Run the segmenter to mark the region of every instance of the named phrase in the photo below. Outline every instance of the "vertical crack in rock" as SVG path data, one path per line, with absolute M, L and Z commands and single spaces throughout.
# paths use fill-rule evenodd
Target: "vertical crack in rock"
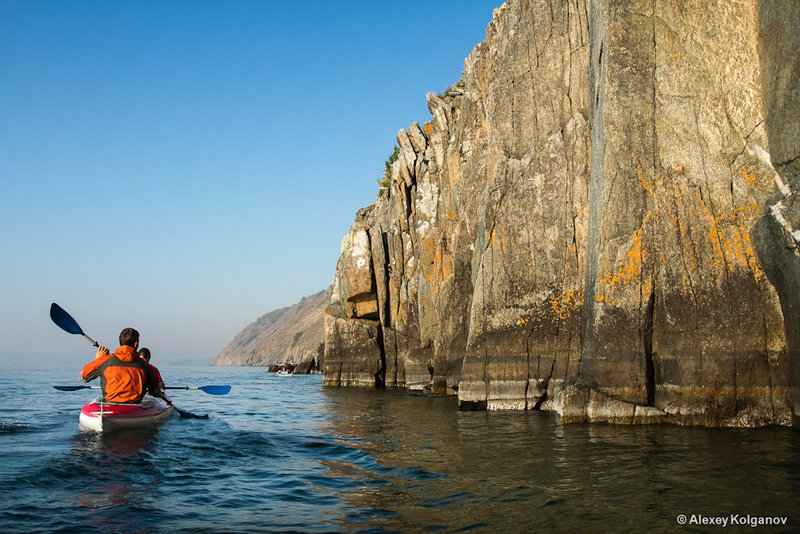
M 763 351 L 767 358 L 768 374 L 769 398 L 772 416 L 773 420 L 777 417 L 777 413 L 775 403 L 775 392 L 773 382 L 773 372 L 770 352 L 769 347 L 769 329 L 767 323 L 766 313 L 762 313 L 762 318 L 764 346 Z
M 388 379 L 391 385 L 396 385 L 396 362 L 393 367 L 395 371 L 393 376 L 387 378 L 387 356 L 385 342 L 385 328 L 391 328 L 392 322 L 392 314 L 390 302 L 390 259 L 387 233 L 377 228 L 378 235 L 375 237 L 380 241 L 379 262 L 375 261 L 375 251 L 373 251 L 373 268 L 374 284 L 378 306 L 378 314 L 380 323 L 378 327 L 378 342 L 381 365 L 376 377 L 376 386 L 385 387 Z M 381 271 L 381 276 L 377 276 L 379 267 Z M 379 283 L 382 279 L 383 284 Z
M 646 378 L 646 393 L 648 406 L 654 406 L 655 388 L 655 369 L 653 355 L 653 340 L 655 297 L 656 293 L 655 282 L 654 276 L 648 301 L 645 312 L 644 319 L 644 330 L 643 334 Z
M 380 361 L 379 367 L 375 374 L 375 386 L 379 388 L 384 388 L 386 384 L 386 371 L 387 367 L 386 362 L 386 355 L 384 343 L 383 325 L 379 323 L 377 327 L 376 343 L 379 349 Z
M 526 410 L 531 409 L 529 403 L 529 399 L 530 385 L 532 377 L 531 366 L 531 358 L 529 342 L 529 336 L 525 336 L 523 341 L 525 349 L 526 357 L 526 363 L 527 373 L 523 396 Z
M 391 327 L 393 323 L 393 315 L 390 300 L 390 285 L 391 273 L 388 236 L 386 232 L 380 232 L 380 237 L 383 247 L 383 261 L 384 285 L 379 288 L 376 283 L 379 297 L 382 290 L 384 297 L 381 309 L 382 315 L 382 321 L 385 326 Z
M 539 409 L 544 402 L 548 400 L 548 394 L 550 383 L 552 379 L 554 373 L 555 367 L 555 359 L 551 363 L 551 367 L 546 379 L 541 382 L 540 389 L 542 392 L 541 396 L 537 400 L 535 404 L 531 409 Z
M 589 16 L 590 56 L 588 78 L 589 78 L 590 102 L 594 104 L 590 108 L 591 148 L 591 160 L 589 194 L 589 218 L 588 222 L 583 319 L 582 317 L 582 335 L 583 345 L 580 359 L 594 355 L 596 348 L 594 328 L 598 287 L 598 268 L 604 199 L 605 152 L 606 146 L 605 136 L 604 107 L 606 84 L 606 64 L 603 60 L 603 51 L 607 38 L 608 3 L 604 0 L 590 2 Z
M 658 19 L 656 12 L 656 1 L 654 0 L 652 6 L 652 24 L 651 28 L 652 34 L 653 60 L 652 97 L 652 114 L 651 121 L 652 127 L 653 151 L 652 167 L 654 171 L 660 168 L 659 159 L 659 152 L 658 148 L 659 144 L 657 121 L 658 103 L 658 78 L 659 74 L 658 69 L 658 46 L 656 28 L 656 23 Z

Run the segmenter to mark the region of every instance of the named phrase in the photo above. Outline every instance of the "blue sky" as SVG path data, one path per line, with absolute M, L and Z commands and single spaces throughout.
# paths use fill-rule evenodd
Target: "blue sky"
M 465 57 L 485 38 L 485 29 L 501 0 L 371 1 L 189 1 L 0 1 L 0 245 L 3 259 L 0 263 L 0 366 L 47 363 L 59 358 L 91 359 L 92 349 L 83 338 L 62 332 L 48 320 L 50 302 L 57 302 L 75 317 L 87 334 L 115 349 L 119 329 L 133 325 L 161 363 L 187 359 L 210 362 L 236 333 L 259 316 L 326 288 L 332 280 L 341 240 L 359 208 L 373 203 L 384 162 L 392 150 L 398 129 L 430 120 L 424 94 L 441 91 L 460 79 Z

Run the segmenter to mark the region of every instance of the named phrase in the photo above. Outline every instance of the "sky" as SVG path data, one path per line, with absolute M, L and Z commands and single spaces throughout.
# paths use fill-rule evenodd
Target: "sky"
M 236 334 L 260 316 L 327 288 L 332 281 L 342 239 L 359 209 L 374 202 L 385 160 L 391 155 L 398 129 L 430 120 L 425 93 L 442 91 L 461 79 L 464 60 L 485 37 L 485 30 L 501 0 L 307 1 L 86 1 L 0 0 L 0 365 L 7 368 L 92 359 L 94 350 L 83 337 L 65 333 L 49 320 L 49 307 L 55 301 L 75 318 L 86 334 L 114 350 L 121 328 L 136 327 L 155 361 L 209 363 Z

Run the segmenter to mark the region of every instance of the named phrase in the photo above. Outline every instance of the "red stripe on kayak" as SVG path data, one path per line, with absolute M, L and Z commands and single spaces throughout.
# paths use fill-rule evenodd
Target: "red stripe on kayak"
M 82 413 L 91 417 L 97 417 L 98 413 L 102 410 L 104 417 L 121 418 L 128 418 L 148 416 L 155 416 L 169 407 L 165 405 L 161 410 L 159 404 L 155 404 L 146 409 L 140 406 L 133 405 L 103 404 L 102 406 L 98 403 L 90 403 L 83 406 Z

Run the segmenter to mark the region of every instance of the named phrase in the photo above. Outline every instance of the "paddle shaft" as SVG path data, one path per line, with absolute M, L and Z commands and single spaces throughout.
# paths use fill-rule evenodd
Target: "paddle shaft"
M 56 389 L 63 391 L 74 391 L 82 389 L 101 389 L 101 386 L 52 386 Z M 165 386 L 164 390 L 165 389 L 174 389 L 187 390 L 194 389 L 196 390 L 201 388 L 179 387 L 175 387 Z
M 165 389 L 197 390 L 205 391 L 203 392 L 214 395 L 225 395 L 230 391 L 231 387 L 227 385 L 207 385 L 205 386 L 196 387 L 182 386 L 165 386 Z
M 84 333 L 84 334 L 81 335 L 88 340 L 94 347 L 98 347 L 100 346 L 98 342 L 94 340 Z
M 230 386 L 203 386 L 199 387 L 177 386 L 165 386 L 164 389 L 183 390 L 200 390 L 213 395 L 222 395 L 227 394 L 230 390 Z M 62 391 L 75 391 L 83 389 L 102 389 L 98 386 L 88 386 L 80 385 L 78 386 L 52 386 L 56 389 Z

